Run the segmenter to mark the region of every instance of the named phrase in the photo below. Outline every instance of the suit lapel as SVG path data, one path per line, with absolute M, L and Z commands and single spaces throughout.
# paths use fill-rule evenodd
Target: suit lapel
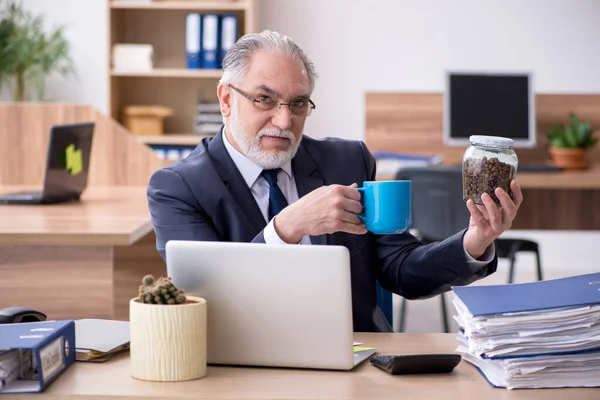
M 292 168 L 298 192 L 299 198 L 324 185 L 324 181 L 319 172 L 317 164 L 314 160 L 308 153 L 301 143 L 295 156 L 292 162 Z M 327 244 L 327 235 L 320 235 L 318 236 L 310 236 L 312 244 L 319 245 L 323 245 Z
M 259 233 L 266 225 L 264 218 L 251 192 L 227 151 L 223 142 L 222 136 L 224 132 L 222 128 L 220 133 L 216 134 L 214 138 L 208 143 L 208 150 L 216 170 L 226 185 L 233 198 L 249 221 Z M 324 181 L 319 172 L 317 164 L 314 160 L 308 153 L 301 143 L 295 156 L 292 162 L 292 167 L 299 197 L 301 197 L 324 185 Z M 318 236 L 311 236 L 311 243 L 317 245 L 323 245 L 327 244 L 327 235 L 320 235 Z
M 217 171 L 226 185 L 233 198 L 236 202 L 255 229 L 259 232 L 266 226 L 265 220 L 250 190 L 236 166 L 228 153 L 222 138 L 224 132 L 222 128 L 220 133 L 216 134 L 207 147 Z

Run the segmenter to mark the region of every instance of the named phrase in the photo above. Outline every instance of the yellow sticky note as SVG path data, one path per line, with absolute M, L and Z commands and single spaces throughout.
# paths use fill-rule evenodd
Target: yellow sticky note
M 368 350 L 372 350 L 375 348 L 367 347 L 354 346 L 354 352 L 364 351 Z
M 68 172 L 72 175 L 76 175 L 80 173 L 83 169 L 82 153 L 81 149 L 75 150 L 75 144 L 70 144 L 65 150 L 66 168 Z

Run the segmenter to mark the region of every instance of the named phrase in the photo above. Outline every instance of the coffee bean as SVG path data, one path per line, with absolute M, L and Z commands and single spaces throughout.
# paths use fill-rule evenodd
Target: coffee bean
M 514 178 L 516 170 L 514 166 L 510 164 L 502 162 L 497 158 L 490 158 L 484 157 L 480 159 L 476 158 L 469 158 L 463 161 L 463 197 L 465 201 L 472 199 L 477 204 L 482 205 L 481 194 L 488 193 L 497 205 L 500 206 L 500 202 L 494 192 L 497 187 L 501 188 L 505 191 L 512 197 L 512 192 L 510 188 L 510 183 Z

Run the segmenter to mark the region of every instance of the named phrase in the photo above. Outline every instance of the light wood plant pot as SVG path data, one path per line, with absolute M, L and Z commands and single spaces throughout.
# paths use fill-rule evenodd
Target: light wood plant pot
M 131 373 L 134 378 L 150 381 L 182 381 L 198 379 L 206 376 L 207 366 L 207 305 L 204 299 L 187 295 L 188 303 L 176 305 L 148 304 L 139 302 L 139 298 L 130 299 L 130 347 Z
M 552 157 L 553 163 L 559 167 L 566 169 L 585 169 L 588 167 L 587 163 L 586 154 L 586 150 L 581 148 L 557 148 L 551 147 L 549 151 Z

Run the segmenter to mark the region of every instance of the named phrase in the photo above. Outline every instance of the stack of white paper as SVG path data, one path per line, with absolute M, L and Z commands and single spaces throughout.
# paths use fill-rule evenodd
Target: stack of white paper
M 8 350 L 0 349 L 0 391 L 23 376 L 31 367 L 31 353 L 28 349 L 23 351 L 17 350 Z
M 599 280 L 600 273 L 584 276 L 524 284 L 454 288 L 455 294 L 453 301 L 456 312 L 454 317 L 460 328 L 458 336 L 459 345 L 456 350 L 467 361 L 475 365 L 493 386 L 508 388 L 593 387 L 600 386 L 600 290 L 590 285 Z M 578 288 L 580 292 L 571 292 Z
M 129 321 L 124 321 L 100 319 L 81 319 L 75 321 L 76 337 L 76 361 L 85 361 L 102 362 L 106 361 L 119 352 L 129 349 L 130 339 L 130 328 Z

